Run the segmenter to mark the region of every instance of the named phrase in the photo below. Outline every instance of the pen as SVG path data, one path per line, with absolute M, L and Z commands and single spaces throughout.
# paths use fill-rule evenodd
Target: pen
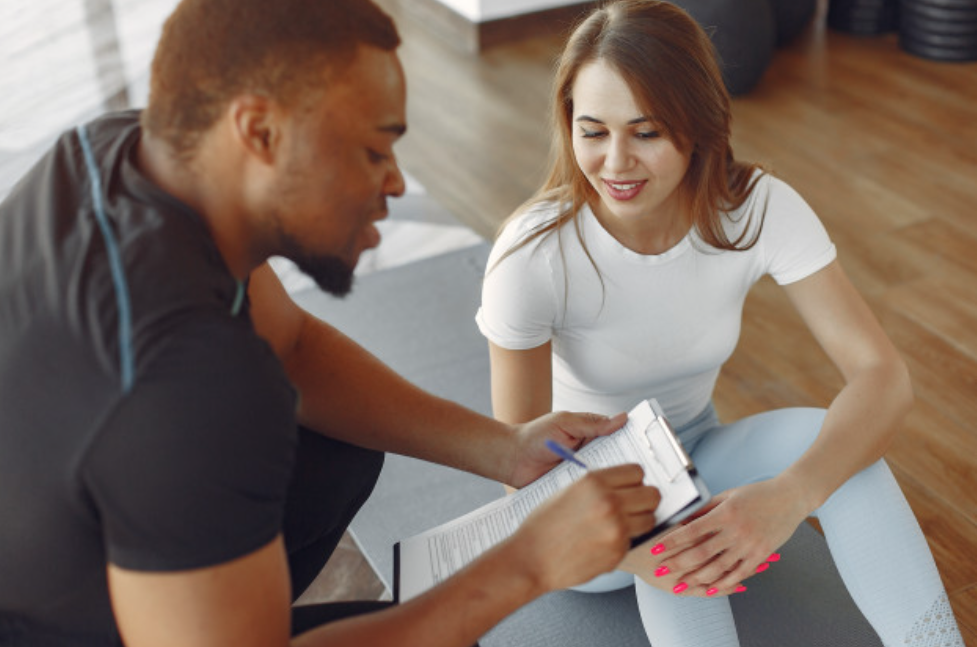
M 544 444 L 555 454 L 566 461 L 571 462 L 584 469 L 588 469 L 586 465 L 570 450 L 552 440 L 547 439 Z M 637 547 L 652 537 L 660 532 L 663 528 L 656 526 L 656 528 L 640 536 L 632 538 L 630 544 L 633 549 Z
M 550 439 L 545 440 L 546 446 L 556 455 L 565 460 L 573 463 L 584 469 L 588 469 L 586 465 L 576 457 L 576 455 L 570 450 Z

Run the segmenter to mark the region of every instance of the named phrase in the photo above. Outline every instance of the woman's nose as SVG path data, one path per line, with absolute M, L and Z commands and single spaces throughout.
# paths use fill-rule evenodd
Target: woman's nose
M 615 172 L 622 172 L 630 169 L 633 160 L 627 140 L 623 138 L 611 138 L 608 144 L 608 148 L 606 152 L 604 164 L 608 171 Z

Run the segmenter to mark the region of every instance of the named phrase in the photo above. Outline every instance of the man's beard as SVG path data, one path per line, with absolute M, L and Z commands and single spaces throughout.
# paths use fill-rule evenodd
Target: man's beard
M 293 259 L 299 269 L 312 278 L 318 284 L 320 288 L 338 297 L 343 297 L 351 291 L 354 275 L 354 270 L 340 258 L 333 256 L 326 256 L 317 258 L 305 257 Z
M 285 248 L 281 254 L 292 261 L 301 271 L 309 276 L 318 284 L 320 288 L 338 297 L 342 297 L 348 294 L 352 287 L 354 275 L 354 268 L 337 256 L 316 256 L 308 253 L 290 237 L 285 237 Z

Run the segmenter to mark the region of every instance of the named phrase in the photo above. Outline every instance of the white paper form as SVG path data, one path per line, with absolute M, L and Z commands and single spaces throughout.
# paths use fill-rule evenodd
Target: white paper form
M 585 469 L 568 462 L 564 462 L 536 481 L 513 494 L 490 503 L 468 514 L 401 542 L 399 546 L 399 600 L 405 601 L 442 582 L 492 547 L 510 536 L 537 506 L 587 473 Z M 577 452 L 577 457 L 592 470 L 629 463 L 638 463 L 645 471 L 644 484 L 658 487 L 662 498 L 656 513 L 656 525 L 661 525 L 702 496 L 687 468 L 690 464 L 681 447 L 668 430 L 655 401 L 644 401 L 632 410 L 625 425 L 615 433 L 595 440 Z

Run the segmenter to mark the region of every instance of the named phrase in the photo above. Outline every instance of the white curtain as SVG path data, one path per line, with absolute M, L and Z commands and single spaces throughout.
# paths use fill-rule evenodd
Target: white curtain
M 0 4 L 0 199 L 61 132 L 108 109 L 143 105 L 147 94 L 149 65 L 163 23 L 178 0 L 3 0 Z

